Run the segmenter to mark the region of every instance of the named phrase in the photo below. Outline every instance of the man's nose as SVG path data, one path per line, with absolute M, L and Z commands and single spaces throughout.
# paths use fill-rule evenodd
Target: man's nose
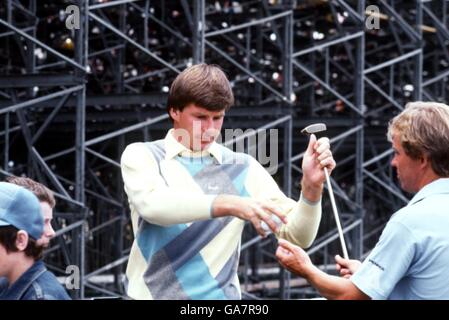
M 212 118 L 208 118 L 207 121 L 207 129 L 213 129 L 214 127 L 214 122 Z
M 49 226 L 49 227 L 47 231 L 47 237 L 52 238 L 55 236 L 55 232 L 53 228 L 51 227 L 53 226 Z
M 391 160 L 390 164 L 392 167 L 396 167 L 396 158 L 395 157 Z
M 204 121 L 203 120 L 202 127 L 202 132 L 206 132 L 210 130 L 214 130 L 214 123 L 213 119 L 208 119 Z

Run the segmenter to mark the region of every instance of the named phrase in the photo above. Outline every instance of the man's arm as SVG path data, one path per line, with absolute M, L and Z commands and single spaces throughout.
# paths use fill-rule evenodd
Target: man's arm
M 310 271 L 308 277 L 306 278 L 313 287 L 317 289 L 322 296 L 330 300 L 367 300 L 371 298 L 357 288 L 349 279 L 329 275 L 318 269 L 317 267 L 313 266 L 314 270 Z
M 321 217 L 321 195 L 325 178 L 323 167 L 327 167 L 330 173 L 336 165 L 330 150 L 329 138 L 322 138 L 317 141 L 315 135 L 311 135 L 308 146 L 303 159 L 303 178 L 301 183 L 302 189 L 300 200 L 296 203 L 284 195 L 270 175 L 256 160 L 252 159 L 247 180 L 251 195 L 258 200 L 232 196 L 219 196 L 214 202 L 213 215 L 217 217 L 227 213 L 252 222 L 259 234 L 264 235 L 264 230 L 260 227 L 263 220 L 277 236 L 290 240 L 304 247 L 308 247 L 316 237 Z M 284 224 L 279 229 L 274 222 L 271 215 L 279 216 Z M 288 223 L 285 217 L 288 213 Z
M 264 222 L 269 226 L 272 231 L 277 232 L 279 228 L 271 217 L 274 215 L 278 216 L 283 223 L 287 223 L 286 216 L 279 207 L 276 206 L 273 202 L 266 200 L 258 200 L 246 197 L 230 195 L 218 195 L 215 199 L 212 206 L 212 217 L 220 217 L 232 215 L 243 220 L 251 222 L 257 231 L 262 237 L 266 237 L 266 233 L 263 229 L 261 223 Z
M 274 231 L 276 225 L 271 218 L 273 214 L 278 216 L 286 223 L 285 216 L 276 206 L 269 201 L 246 198 L 230 195 L 206 195 L 201 191 L 195 192 L 190 188 L 177 189 L 167 186 L 159 171 L 159 166 L 152 154 L 143 143 L 135 143 L 128 146 L 123 153 L 121 160 L 122 175 L 129 201 L 141 217 L 148 222 L 164 226 L 226 216 L 234 216 L 251 222 L 259 233 L 264 236 L 265 232 L 261 227 L 261 221 L 265 221 Z
M 246 186 L 252 196 L 263 199 L 268 199 L 274 203 L 287 216 L 288 224 L 283 224 L 275 234 L 279 238 L 284 238 L 304 248 L 310 246 L 316 236 L 321 218 L 321 195 L 325 178 L 323 168 L 323 166 L 327 166 L 330 173 L 335 166 L 335 162 L 330 151 L 329 139 L 325 138 L 321 138 L 318 142 L 313 134 L 310 138 L 308 147 L 303 160 L 303 178 L 301 182 L 301 193 L 300 200 L 297 202 L 285 196 L 271 176 L 257 161 L 253 160 L 249 172 Z
M 288 241 L 280 239 L 279 242 L 279 246 L 276 252 L 277 257 L 282 266 L 290 271 L 303 277 L 315 288 L 317 289 L 322 296 L 328 299 L 350 299 L 354 300 L 369 299 L 371 298 L 360 290 L 348 279 L 329 275 L 323 272 L 313 265 L 308 255 L 299 247 L 288 242 Z
M 186 223 L 211 218 L 211 213 L 212 203 L 216 195 L 207 195 L 197 192 L 191 192 L 188 190 L 181 190 L 168 187 L 159 172 L 158 164 L 151 153 L 143 143 L 133 143 L 126 148 L 121 157 L 121 166 L 125 189 L 129 201 L 141 217 L 149 222 L 159 225 L 169 225 L 181 223 Z

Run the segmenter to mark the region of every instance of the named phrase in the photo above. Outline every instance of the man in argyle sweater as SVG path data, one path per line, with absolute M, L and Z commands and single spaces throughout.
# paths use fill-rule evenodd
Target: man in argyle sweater
M 316 235 L 321 217 L 321 195 L 325 178 L 323 168 L 327 167 L 331 171 L 335 166 L 327 137 L 318 140 L 312 135 L 302 163 L 303 173 L 301 196 L 298 202 L 285 196 L 268 172 L 252 156 L 234 152 L 216 142 L 222 126 L 225 113 L 234 103 L 234 97 L 228 80 L 222 70 L 215 65 L 199 64 L 186 69 L 174 80 L 169 93 L 167 109 L 174 126 L 163 139 L 151 142 L 129 144 L 121 157 L 122 175 L 130 206 L 135 240 L 132 247 L 126 273 L 128 295 L 135 299 L 241 299 L 241 294 L 237 271 L 242 233 L 245 221 L 249 221 L 262 236 L 267 236 L 261 222 L 266 224 L 277 237 L 286 239 L 302 247 L 309 247 Z

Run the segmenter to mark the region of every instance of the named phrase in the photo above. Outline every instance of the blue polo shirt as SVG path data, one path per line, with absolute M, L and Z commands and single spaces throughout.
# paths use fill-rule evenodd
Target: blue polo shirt
M 396 212 L 387 224 L 377 244 L 358 270 L 350 279 L 358 288 L 373 299 L 449 299 L 449 178 L 441 178 L 423 187 L 412 199 L 407 206 Z

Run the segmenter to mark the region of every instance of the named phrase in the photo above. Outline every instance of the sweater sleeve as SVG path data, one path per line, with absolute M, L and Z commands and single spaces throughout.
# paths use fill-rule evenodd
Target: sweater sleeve
M 251 164 L 249 169 L 246 186 L 251 196 L 255 198 L 272 200 L 287 216 L 288 224 L 282 224 L 276 236 L 287 240 L 298 245 L 303 248 L 309 247 L 316 237 L 321 219 L 321 200 L 315 203 L 310 202 L 301 195 L 299 201 L 295 201 L 287 197 L 279 188 L 277 184 L 271 176 L 256 160 L 252 158 Z
M 212 203 L 216 195 L 208 195 L 172 188 L 167 186 L 159 170 L 159 165 L 149 149 L 142 143 L 134 143 L 127 146 L 121 157 L 121 169 L 125 190 L 130 204 L 131 210 L 135 209 L 140 217 L 149 222 L 155 224 L 165 226 L 182 223 L 187 223 L 199 220 L 204 220 L 211 217 L 211 209 Z

